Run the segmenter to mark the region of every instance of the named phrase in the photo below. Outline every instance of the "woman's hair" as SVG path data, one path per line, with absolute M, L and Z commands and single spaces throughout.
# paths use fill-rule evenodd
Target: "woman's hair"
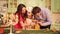
M 40 12 L 42 10 L 40 8 L 36 6 L 36 8 L 35 6 L 32 10 L 32 14 L 35 15 L 35 14 Z
M 17 8 L 17 12 L 15 13 L 22 13 L 22 8 L 27 6 L 23 5 L 25 4 L 19 4 Z
M 23 5 L 25 4 L 19 4 L 17 8 L 17 10 L 15 14 L 18 14 L 19 17 L 21 13 L 22 15 L 22 8 L 27 6 Z M 26 9 L 26 12 L 23 17 L 26 17 L 27 13 L 26 15 L 27 11 Z

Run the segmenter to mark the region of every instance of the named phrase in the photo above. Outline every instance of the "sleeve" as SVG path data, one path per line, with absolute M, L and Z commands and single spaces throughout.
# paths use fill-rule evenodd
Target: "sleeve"
M 20 20 L 18 21 L 23 22 L 23 20 L 22 16 L 20 16 Z

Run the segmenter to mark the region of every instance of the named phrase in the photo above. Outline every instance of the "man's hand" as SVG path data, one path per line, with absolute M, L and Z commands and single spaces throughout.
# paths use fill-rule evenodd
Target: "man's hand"
M 38 22 L 41 26 L 44 26 L 44 23 Z

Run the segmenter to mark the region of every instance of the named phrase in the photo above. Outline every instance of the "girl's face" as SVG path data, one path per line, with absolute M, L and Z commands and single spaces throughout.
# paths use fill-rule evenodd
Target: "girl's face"
M 23 6 L 22 11 L 23 14 L 26 13 L 26 7 L 24 7 Z
M 32 13 L 31 12 L 27 12 L 28 19 L 29 18 L 33 17 L 32 16 Z
M 33 14 L 31 12 L 27 12 L 27 15 L 30 16 Z

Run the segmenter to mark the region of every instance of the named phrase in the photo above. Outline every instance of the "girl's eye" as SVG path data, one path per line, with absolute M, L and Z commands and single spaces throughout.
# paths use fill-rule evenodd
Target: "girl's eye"
M 30 13 L 29 11 L 28 13 Z
M 27 13 L 30 14 L 30 12 Z

